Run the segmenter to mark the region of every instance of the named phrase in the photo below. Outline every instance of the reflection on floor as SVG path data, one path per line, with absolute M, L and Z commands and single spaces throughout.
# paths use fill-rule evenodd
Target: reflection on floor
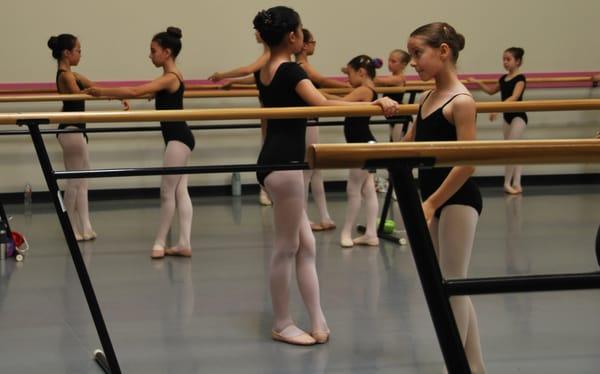
M 154 262 L 148 258 L 158 217 L 158 200 L 91 202 L 98 240 L 80 245 L 124 373 L 442 373 L 442 359 L 409 249 L 382 242 L 379 248 L 340 249 L 338 231 L 317 233 L 318 263 L 324 308 L 333 334 L 329 344 L 307 349 L 272 342 L 269 337 L 271 315 L 266 273 L 273 236 L 271 208 L 258 206 L 256 196 L 235 197 L 196 197 L 193 234 L 194 256 L 191 260 L 175 258 Z M 32 250 L 23 263 L 8 260 L 0 266 L 0 373 L 101 373 L 90 358 L 99 342 L 74 269 L 51 204 L 34 204 L 33 214 L 24 214 L 22 206 L 7 205 L 7 213 L 13 216 L 12 226 L 28 235 Z M 507 197 L 495 189 L 483 189 L 485 208 L 479 224 L 470 270 L 470 276 L 598 271 L 593 245 L 600 218 L 600 194 L 596 186 L 580 187 L 529 187 L 524 196 Z M 489 373 L 598 373 L 600 362 L 600 294 L 596 291 L 520 294 L 474 297 Z M 345 194 L 330 194 L 330 209 L 336 222 L 342 223 L 345 204 Z M 300 327 L 308 323 L 295 285 L 291 304 Z

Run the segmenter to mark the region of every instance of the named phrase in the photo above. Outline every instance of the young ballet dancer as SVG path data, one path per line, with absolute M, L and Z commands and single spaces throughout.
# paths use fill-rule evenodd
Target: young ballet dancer
M 246 66 L 239 67 L 225 72 L 216 72 L 211 75 L 208 79 L 214 82 L 218 82 L 224 79 L 236 78 L 245 77 L 252 74 L 262 68 L 268 59 L 270 54 L 270 51 L 268 47 L 262 40 L 258 32 L 255 33 L 256 42 L 263 45 L 263 52 L 255 61 L 250 64 Z
M 69 34 L 62 34 L 48 38 L 47 46 L 52 50 L 52 56 L 57 62 L 56 85 L 58 93 L 65 94 L 74 94 L 81 93 L 84 89 L 93 85 L 91 81 L 81 74 L 72 71 L 72 67 L 79 64 L 81 57 L 81 45 L 79 40 L 76 36 Z M 89 214 L 88 191 L 88 183 L 86 179 L 67 179 L 64 195 L 64 203 L 75 237 L 79 241 L 83 241 L 96 239 L 97 235 L 92 226 Z M 85 123 L 77 124 L 59 124 L 58 129 L 77 128 L 85 132 L 61 133 L 57 137 L 63 152 L 64 165 L 66 170 L 86 170 L 90 168 L 86 129 Z M 75 101 L 63 101 L 62 112 L 76 112 L 85 111 L 85 101 L 80 99 Z M 128 108 L 127 103 L 123 102 L 124 106 Z
M 251 84 L 255 83 L 252 74 L 261 69 L 269 58 L 270 52 L 268 45 L 262 40 L 258 31 L 255 31 L 255 36 L 257 43 L 263 44 L 263 53 L 253 62 L 249 65 L 233 69 L 222 73 L 216 72 L 208 78 L 216 83 L 224 79 L 238 78 L 240 79 L 231 80 L 222 85 L 222 89 L 229 89 L 232 85 L 237 83 L 244 84 Z M 272 205 L 272 201 L 262 186 L 259 193 L 259 201 L 261 205 L 268 206 Z M 261 119 L 261 139 L 264 140 L 266 129 L 266 121 Z
M 311 191 L 319 214 L 319 223 L 310 222 L 313 231 L 318 231 L 331 230 L 336 228 L 335 222 L 331 218 L 328 210 L 323 179 L 321 170 L 317 169 L 304 170 L 305 191 L 308 203 L 309 190 Z M 295 61 L 304 69 L 308 76 L 316 87 L 350 87 L 346 84 L 339 81 L 324 77 L 317 72 L 308 61 L 308 56 L 312 56 L 315 52 L 316 42 L 312 33 L 308 29 L 302 28 L 304 43 L 303 47 L 300 52 L 295 54 Z M 318 143 L 319 131 L 319 126 L 309 126 L 306 131 L 306 147 Z
M 154 96 L 156 110 L 163 110 L 183 109 L 183 97 L 185 88 L 182 74 L 176 65 L 176 59 L 182 47 L 181 39 L 183 34 L 180 29 L 175 27 L 169 27 L 166 31 L 158 33 L 152 38 L 149 57 L 155 66 L 163 69 L 163 75 L 150 82 L 139 86 L 131 87 L 110 88 L 92 87 L 84 91 L 94 96 L 105 96 L 121 98 L 136 97 L 147 95 Z M 163 175 L 161 181 L 161 198 L 160 223 L 151 253 L 151 258 L 160 259 L 167 255 L 188 257 L 192 256 L 191 241 L 191 230 L 193 209 L 188 190 L 188 175 Z M 185 121 L 163 121 L 160 126 L 166 147 L 164 155 L 163 167 L 175 167 L 186 166 L 195 145 L 195 139 Z M 176 208 L 178 212 L 179 224 L 179 237 L 176 247 L 166 248 L 166 239 Z
M 289 170 L 285 171 L 257 171 L 257 179 L 265 188 L 273 200 L 275 228 L 275 241 L 271 259 L 269 279 L 274 318 L 271 335 L 274 340 L 297 345 L 309 345 L 328 342 L 330 331 L 321 307 L 318 278 L 316 270 L 316 254 L 315 241 L 305 210 L 305 193 L 302 170 Z M 362 103 L 328 100 L 315 87 L 304 70 L 296 63 L 291 61 L 291 55 L 299 52 L 304 46 L 300 16 L 292 9 L 282 5 L 258 12 L 253 21 L 253 25 L 272 52 L 265 66 L 254 75 L 263 107 L 280 107 L 336 105 L 356 105 Z M 306 148 L 305 143 L 306 119 L 268 119 L 267 133 L 258 160 L 258 165 L 267 165 L 304 162 Z M 298 286 L 310 317 L 310 334 L 295 325 L 289 310 L 289 288 L 293 266 L 295 266 Z M 398 106 L 392 99 L 384 98 L 376 101 L 386 115 L 394 114 Z
M 408 42 L 408 50 L 411 56 L 411 64 L 423 81 L 435 79 L 435 88 L 422 95 L 415 124 L 409 131 L 404 140 L 411 141 L 463 141 L 476 139 L 476 109 L 475 102 L 468 90 L 457 77 L 456 64 L 460 51 L 464 48 L 465 38 L 447 23 L 437 22 L 419 27 L 411 33 Z M 430 231 L 442 273 L 445 278 L 466 278 L 478 219 L 483 206 L 480 191 L 470 178 L 476 168 L 469 166 L 457 166 L 450 168 L 419 169 L 419 184 L 423 201 L 422 206 Z M 485 368 L 481 348 L 476 313 L 469 296 L 454 296 L 450 300 L 460 335 L 473 373 L 485 373 Z
M 480 80 L 471 78 L 470 81 L 479 85 L 483 91 L 491 95 L 500 91 L 502 101 L 522 101 L 524 92 L 526 87 L 526 78 L 519 70 L 523 61 L 524 49 L 517 47 L 512 47 L 505 50 L 503 54 L 503 65 L 508 73 L 500 77 L 497 83 L 492 87 L 488 86 Z M 503 132 L 504 139 L 512 140 L 521 138 L 525 130 L 528 120 L 526 112 L 506 112 L 502 114 L 504 119 Z M 504 186 L 504 192 L 511 194 L 518 194 L 522 193 L 521 177 L 522 171 L 522 165 L 508 165 L 505 167 Z M 494 121 L 498 113 L 490 113 L 490 120 Z
M 376 224 L 378 209 L 378 203 L 374 180 L 374 174 L 362 169 L 350 169 L 347 184 L 347 191 L 348 201 L 344 225 L 341 232 L 340 241 L 341 247 L 348 248 L 358 245 L 378 246 L 379 242 Z M 348 79 L 354 90 L 339 100 L 354 102 L 371 102 L 377 99 L 374 81 L 377 68 L 381 67 L 381 62 L 365 55 L 359 55 L 348 62 L 344 70 L 348 76 Z M 369 128 L 370 117 L 345 117 L 344 132 L 345 138 L 348 143 L 364 143 L 375 142 L 375 138 Z M 352 240 L 351 235 L 355 222 L 361 207 L 362 197 L 366 203 L 366 229 L 365 234 Z
M 403 72 L 410 61 L 410 55 L 405 51 L 401 49 L 396 49 L 391 51 L 388 58 L 388 69 L 392 75 L 388 76 L 375 77 L 374 82 L 376 86 L 403 87 L 407 83 Z M 392 142 L 401 141 L 403 136 L 405 136 L 409 126 L 414 121 L 411 115 L 402 115 L 389 118 L 395 122 L 390 123 L 391 131 L 390 138 Z M 401 104 L 404 102 L 404 93 L 398 93 L 394 94 L 385 94 L 389 97 Z

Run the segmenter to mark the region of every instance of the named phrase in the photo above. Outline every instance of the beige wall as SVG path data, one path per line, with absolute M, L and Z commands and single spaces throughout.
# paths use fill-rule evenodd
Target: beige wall
M 501 72 L 501 50 L 513 44 L 526 49 L 524 71 L 580 71 L 600 69 L 600 55 L 594 26 L 600 10 L 600 2 L 579 0 L 569 1 L 517 0 L 493 1 L 469 0 L 416 2 L 384 0 L 374 2 L 329 0 L 325 1 L 306 0 L 281 2 L 265 1 L 156 1 L 152 0 L 106 1 L 57 0 L 52 2 L 24 0 L 6 3 L 0 13 L 0 28 L 3 36 L 1 82 L 48 82 L 53 80 L 56 67 L 45 44 L 50 35 L 68 31 L 79 36 L 83 46 L 83 58 L 77 70 L 94 80 L 139 80 L 150 79 L 160 74 L 147 60 L 149 41 L 152 35 L 170 25 L 182 27 L 184 47 L 178 63 L 188 79 L 203 79 L 215 71 L 233 67 L 252 61 L 262 49 L 254 42 L 251 21 L 257 11 L 275 4 L 287 4 L 299 10 L 305 26 L 312 30 L 318 42 L 313 64 L 325 75 L 339 75 L 339 67 L 356 54 L 365 53 L 384 58 L 392 48 L 404 48 L 408 34 L 418 25 L 437 20 L 446 20 L 466 36 L 467 44 L 460 58 L 459 71 L 467 73 Z M 158 134 L 91 135 L 90 152 L 93 167 L 138 166 L 159 166 L 162 153 L 162 140 Z M 257 131 L 196 132 L 197 146 L 193 156 L 193 164 L 217 164 L 255 162 L 260 142 Z M 0 179 L 0 192 L 21 191 L 28 180 L 39 190 L 43 188 L 43 181 L 29 139 L 22 137 L 0 137 L 2 156 L 0 171 L 5 177 Z M 553 138 L 586 137 L 593 133 L 599 118 L 596 112 L 530 113 L 531 124 L 526 134 L 527 138 Z M 550 90 L 531 90 L 526 93 L 527 99 L 600 97 L 600 92 L 589 89 Z M 92 188 L 158 186 L 158 177 L 93 180 Z M 253 106 L 257 103 L 252 99 L 187 100 L 186 107 Z M 598 166 L 547 166 L 526 168 L 527 173 L 560 173 L 599 172 Z M 43 110 L 59 110 L 60 104 L 0 105 L 0 112 Z M 500 138 L 500 123 L 490 124 L 486 116 L 479 116 L 480 138 Z M 229 178 L 225 175 L 193 176 L 191 185 L 225 184 Z M 322 142 L 342 142 L 343 136 L 340 128 L 322 129 Z M 60 150 L 54 137 L 47 137 L 49 150 L 57 168 L 61 165 Z M 89 109 L 116 109 L 117 103 L 90 103 Z M 501 173 L 501 168 L 480 168 L 478 174 L 495 175 Z M 388 138 L 384 127 L 377 127 L 376 135 L 381 140 Z M 328 178 L 339 179 L 346 174 L 341 171 L 327 172 Z M 135 102 L 135 109 L 150 108 L 152 103 Z M 251 173 L 243 176 L 245 183 L 255 183 Z M 488 100 L 492 98 L 476 94 L 477 99 Z

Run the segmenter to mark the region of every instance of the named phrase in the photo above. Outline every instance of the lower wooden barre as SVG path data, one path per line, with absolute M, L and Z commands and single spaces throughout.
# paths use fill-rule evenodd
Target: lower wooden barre
M 363 168 L 368 161 L 379 160 L 410 159 L 433 159 L 436 166 L 475 165 L 536 164 L 596 163 L 600 163 L 600 139 L 566 139 L 564 140 L 527 140 L 505 141 L 466 141 L 432 142 L 383 143 L 373 144 L 316 144 L 311 146 L 308 151 L 308 161 L 311 167 L 319 169 L 340 168 Z

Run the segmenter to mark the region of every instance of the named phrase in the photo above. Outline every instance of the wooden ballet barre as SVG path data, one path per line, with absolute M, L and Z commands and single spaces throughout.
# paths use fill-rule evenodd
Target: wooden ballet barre
M 589 76 L 555 77 L 527 77 L 527 83 L 554 83 L 577 82 L 591 82 L 591 75 Z M 52 94 L 56 94 L 57 92 L 55 88 L 32 88 L 26 89 L 0 90 L 0 96 L 9 95 L 21 95 Z M 185 86 L 188 91 L 201 90 L 220 90 L 223 85 L 217 84 L 189 84 Z M 433 81 L 411 80 L 406 80 L 406 88 L 413 88 L 413 86 L 423 86 L 429 89 L 434 83 Z M 231 88 L 234 90 L 243 90 L 256 89 L 255 84 L 233 84 Z M 480 79 L 485 83 L 494 83 L 498 81 L 497 79 Z M 466 84 L 470 83 L 465 79 L 460 81 Z M 377 88 L 386 88 L 383 85 Z M 394 88 L 396 87 L 386 87 L 388 88 Z
M 112 100 L 115 98 L 101 97 L 95 97 L 84 94 L 60 94 L 55 93 L 51 94 L 40 94 L 12 95 L 0 96 L 0 103 L 37 102 L 71 101 L 82 100 L 90 101 L 107 100 Z M 202 90 L 188 91 L 184 92 L 184 97 L 188 99 L 197 98 L 212 98 L 235 97 L 258 97 L 258 91 L 255 89 L 245 89 L 217 90 L 214 89 L 210 90 Z M 377 87 L 376 92 L 384 94 L 423 91 L 429 87 L 413 87 Z M 331 88 L 327 89 L 319 89 L 326 93 L 342 95 L 350 92 L 351 88 Z M 142 97 L 130 98 L 127 100 L 146 100 L 151 98 L 151 96 L 144 96 Z
M 591 82 L 591 76 L 569 76 L 565 77 L 526 77 L 528 83 L 554 83 L 577 82 Z M 429 89 L 436 83 L 432 80 L 427 81 L 417 80 L 407 80 L 406 83 L 407 88 L 412 88 L 415 86 L 425 86 L 418 88 Z M 257 87 L 253 84 L 233 84 L 231 88 L 234 89 L 254 89 Z M 210 89 L 211 85 L 189 85 L 185 87 L 190 90 L 199 89 Z M 498 82 L 498 79 L 489 78 L 481 79 L 480 80 L 485 83 L 494 83 Z M 471 84 L 468 80 L 464 79 L 460 81 L 465 84 Z M 396 87 L 382 86 L 378 86 L 377 89 L 382 88 L 394 88 Z M 214 87 L 211 88 L 220 88 L 220 85 L 212 85 Z M 332 94 L 336 92 L 328 92 Z
M 360 144 L 315 144 L 309 147 L 307 156 L 309 165 L 313 168 L 320 169 L 343 168 L 364 168 L 367 162 L 400 159 L 428 159 L 433 161 L 435 166 L 480 165 L 537 164 L 600 163 L 600 139 L 567 139 L 565 140 L 523 140 L 501 141 L 469 141 L 423 142 Z
M 113 111 L 65 112 L 45 112 L 11 113 L 0 114 L 0 124 L 12 124 L 23 123 L 27 121 L 40 120 L 51 123 L 65 123 L 134 122 L 193 120 L 218 120 L 263 119 L 306 118 L 323 117 L 348 117 L 375 116 L 383 114 L 381 108 L 375 105 L 366 104 L 351 106 L 299 107 L 267 108 L 234 108 L 171 110 Z M 494 102 L 476 103 L 476 108 L 479 113 L 494 112 L 543 111 L 600 110 L 600 99 L 582 99 L 578 100 L 546 100 L 519 102 Z M 408 115 L 417 113 L 418 104 L 400 105 L 397 115 Z

